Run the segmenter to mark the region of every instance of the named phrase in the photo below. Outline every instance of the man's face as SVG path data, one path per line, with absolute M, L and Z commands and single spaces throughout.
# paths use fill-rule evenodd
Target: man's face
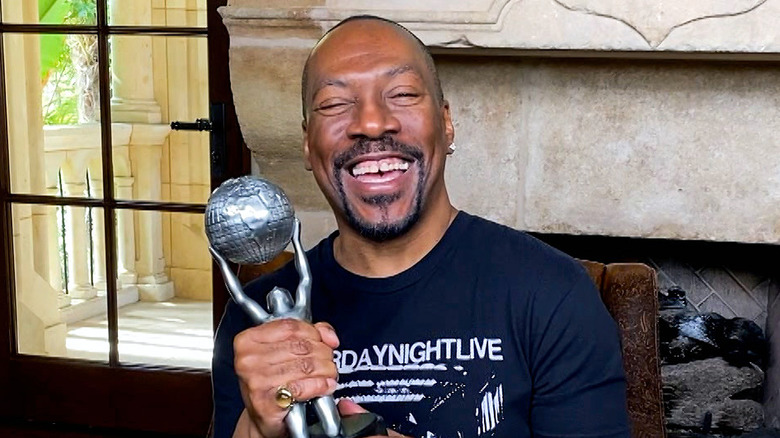
M 308 121 L 304 124 L 304 155 L 307 168 L 313 171 L 316 180 L 337 215 L 363 236 L 375 241 L 383 241 L 400 236 L 413 226 L 435 197 L 446 196 L 443 177 L 444 164 L 448 145 L 452 142 L 453 130 L 447 104 L 437 100 L 432 74 L 427 68 L 422 54 L 411 38 L 389 24 L 373 21 L 355 21 L 342 26 L 323 40 L 310 60 L 306 96 Z

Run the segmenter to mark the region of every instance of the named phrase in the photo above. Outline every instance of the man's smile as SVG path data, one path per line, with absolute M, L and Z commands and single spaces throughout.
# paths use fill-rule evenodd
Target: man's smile
M 399 158 L 385 158 L 387 159 L 371 160 L 367 160 L 359 163 L 352 167 L 351 174 L 360 180 L 366 180 L 374 176 L 384 177 L 388 174 L 400 172 L 402 173 L 409 169 L 409 162 Z
M 383 194 L 387 195 L 399 193 L 405 184 L 409 182 L 405 177 L 408 170 L 416 164 L 416 160 L 411 157 L 385 153 L 373 153 L 358 157 L 347 164 L 343 171 L 349 175 L 344 182 L 349 191 L 353 191 L 362 198 Z
M 352 147 L 338 155 L 334 160 L 334 174 L 343 191 L 351 193 L 361 199 L 371 198 L 378 195 L 392 195 L 396 199 L 410 183 L 414 184 L 415 169 L 419 170 L 420 164 L 423 160 L 423 153 L 419 148 L 399 142 L 389 137 L 384 137 L 380 139 L 360 139 Z

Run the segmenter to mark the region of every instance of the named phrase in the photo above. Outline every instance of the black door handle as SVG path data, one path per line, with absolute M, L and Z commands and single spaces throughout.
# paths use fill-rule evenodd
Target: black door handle
M 175 121 L 170 123 L 171 129 L 176 130 L 208 131 L 212 131 L 213 127 L 211 120 L 207 119 L 200 118 L 193 122 L 189 122 Z
M 212 180 L 221 181 L 227 171 L 225 120 L 225 109 L 223 103 L 212 103 L 210 106 L 210 119 L 199 118 L 194 122 L 187 122 L 177 121 L 171 122 L 170 126 L 172 130 L 204 131 L 210 131 L 210 152 L 211 176 Z

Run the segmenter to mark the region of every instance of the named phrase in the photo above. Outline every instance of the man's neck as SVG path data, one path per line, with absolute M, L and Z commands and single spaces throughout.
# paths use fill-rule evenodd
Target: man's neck
M 448 201 L 430 211 L 424 216 L 405 234 L 395 239 L 379 243 L 364 238 L 340 223 L 340 233 L 334 244 L 334 256 L 339 264 L 347 270 L 358 275 L 375 278 L 383 278 L 392 276 L 407 270 L 428 254 L 442 238 L 457 214 L 457 210 Z

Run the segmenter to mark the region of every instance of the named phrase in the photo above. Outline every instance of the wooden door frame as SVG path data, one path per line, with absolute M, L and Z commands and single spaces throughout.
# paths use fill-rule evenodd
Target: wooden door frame
M 15 355 L 14 350 L 14 279 L 11 203 L 8 199 L 10 193 L 9 158 L 7 131 L 4 125 L 0 131 L 0 185 L 2 245 L 0 257 L 0 268 L 3 275 L 2 284 L 9 286 L 0 297 L 0 329 L 8 334 L 0 338 L 0 420 L 7 422 L 38 422 L 48 424 L 56 423 L 80 427 L 176 434 L 184 436 L 205 436 L 210 424 L 212 407 L 210 372 L 206 370 L 176 369 L 170 367 L 110 365 L 69 359 Z M 228 0 L 207 0 L 208 53 L 210 102 L 225 103 L 227 145 L 225 178 L 249 173 L 249 150 L 244 146 L 234 109 L 228 69 L 229 36 L 217 11 Z M 213 269 L 213 319 L 215 328 L 229 297 L 218 271 Z M 6 102 L 0 102 L 0 120 L 8 121 Z M 6 96 L 3 76 L 0 80 L 0 96 Z M 0 43 L 0 63 L 4 62 L 3 47 Z M 213 188 L 222 182 L 212 179 Z

